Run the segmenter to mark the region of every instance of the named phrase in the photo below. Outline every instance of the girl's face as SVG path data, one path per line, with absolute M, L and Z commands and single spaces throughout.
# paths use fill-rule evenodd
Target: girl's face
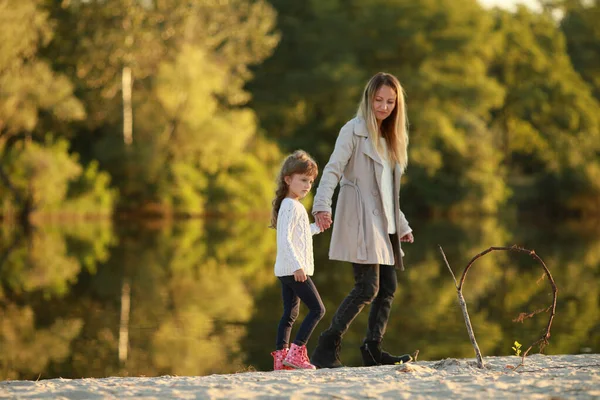
M 288 186 L 288 192 L 287 197 L 297 200 L 304 198 L 310 191 L 314 180 L 314 177 L 304 174 L 294 174 L 284 178 Z
M 375 94 L 373 101 L 373 111 L 378 122 L 380 122 L 390 116 L 396 105 L 396 98 L 397 96 L 394 90 L 390 86 L 384 85 L 379 88 Z

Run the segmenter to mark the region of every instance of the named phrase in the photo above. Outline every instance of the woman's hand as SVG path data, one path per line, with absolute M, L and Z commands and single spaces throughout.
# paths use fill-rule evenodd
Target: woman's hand
M 293 273 L 295 281 L 300 282 L 305 282 L 307 279 L 307 277 L 303 269 L 299 269 L 295 271 Z
M 329 228 L 331 226 L 332 222 L 331 213 L 324 211 L 320 211 L 315 214 L 315 221 L 317 225 L 318 225 L 322 232 Z
M 412 233 L 413 232 L 410 232 L 400 238 L 400 241 L 403 242 L 413 243 L 414 241 L 414 237 Z

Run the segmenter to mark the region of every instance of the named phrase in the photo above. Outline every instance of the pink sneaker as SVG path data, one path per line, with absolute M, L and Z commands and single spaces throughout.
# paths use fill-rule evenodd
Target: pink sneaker
M 285 359 L 288 354 L 288 350 L 289 349 L 285 348 L 284 349 L 278 350 L 271 352 L 272 357 L 273 355 L 274 363 L 274 370 L 291 370 L 294 369 L 283 364 L 283 360 Z
M 310 363 L 307 353 L 306 345 L 299 346 L 292 344 L 287 356 L 283 361 L 283 365 L 298 369 L 316 369 L 316 367 Z

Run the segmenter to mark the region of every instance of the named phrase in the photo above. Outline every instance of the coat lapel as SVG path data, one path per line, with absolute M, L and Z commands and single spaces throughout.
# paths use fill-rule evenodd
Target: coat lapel
M 368 137 L 365 141 L 365 145 L 363 148 L 363 153 L 375 161 L 375 163 L 379 165 L 382 169 L 383 163 L 383 162 L 379 154 L 374 147 L 370 139 Z
M 394 193 L 399 193 L 400 191 L 401 177 L 400 167 L 397 162 L 394 165 Z
M 371 141 L 369 138 L 369 134 L 364 119 L 359 117 L 356 122 L 354 131 L 356 135 L 360 136 L 364 138 L 364 142 L 362 148 L 362 152 L 374 161 L 374 167 L 375 175 L 380 194 L 382 186 L 381 184 L 383 169 L 383 162 L 379 154 L 373 146 Z
M 379 155 L 375 150 L 371 144 L 371 140 L 367 140 L 369 147 L 365 146 L 365 150 L 368 148 L 371 150 L 371 154 L 365 152 L 369 157 L 375 161 L 373 165 L 374 165 L 374 170 L 378 188 L 380 193 L 382 193 L 382 183 L 383 167 L 383 163 Z

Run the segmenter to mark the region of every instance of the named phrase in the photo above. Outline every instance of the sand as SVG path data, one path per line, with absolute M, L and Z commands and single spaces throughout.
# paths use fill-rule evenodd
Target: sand
M 526 358 L 524 365 L 515 371 L 506 366 L 516 366 L 520 363 L 521 357 L 484 357 L 486 369 L 478 369 L 474 359 L 447 359 L 439 361 L 420 361 L 403 365 L 368 367 L 348 367 L 335 370 L 256 372 L 196 377 L 165 376 L 157 377 L 115 377 L 96 379 L 52 379 L 36 381 L 0 381 L 0 398 L 31 399 L 113 399 L 134 398 L 157 399 L 314 399 L 446 399 L 450 398 L 471 399 L 505 398 L 542 399 L 585 399 L 600 398 L 600 354 L 547 356 L 535 354 Z

